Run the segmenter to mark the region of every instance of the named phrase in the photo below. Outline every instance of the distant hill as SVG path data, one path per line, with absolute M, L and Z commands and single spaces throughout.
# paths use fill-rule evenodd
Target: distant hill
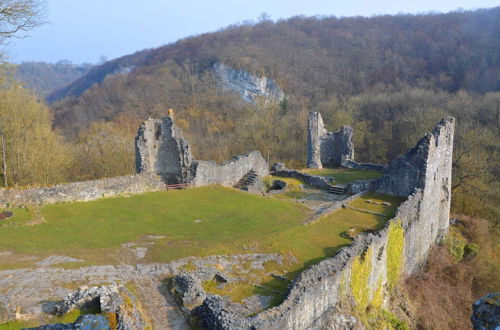
M 68 61 L 62 60 L 54 64 L 42 62 L 24 62 L 17 66 L 15 73 L 15 77 L 22 82 L 26 84 L 27 87 L 33 89 L 42 96 L 46 96 L 58 89 L 71 83 L 87 73 L 92 66 L 91 64 L 75 65 Z
M 273 79 L 285 93 L 287 110 L 294 111 L 302 108 L 321 109 L 331 96 L 352 96 L 372 89 L 379 85 L 394 86 L 405 84 L 415 87 L 453 92 L 464 90 L 479 93 L 500 90 L 500 6 L 492 9 L 438 14 L 338 18 L 334 17 L 296 17 L 275 22 L 271 21 L 233 26 L 220 31 L 187 38 L 159 48 L 144 50 L 97 66 L 69 85 L 49 95 L 48 100 L 54 103 L 56 125 L 64 129 L 87 126 L 97 120 L 110 120 L 123 113 L 141 118 L 159 113 L 169 106 L 180 110 L 200 106 L 210 111 L 239 108 L 243 106 L 236 98 L 211 92 L 218 83 L 212 69 L 215 63 L 221 63 L 236 69 L 243 69 L 255 75 Z

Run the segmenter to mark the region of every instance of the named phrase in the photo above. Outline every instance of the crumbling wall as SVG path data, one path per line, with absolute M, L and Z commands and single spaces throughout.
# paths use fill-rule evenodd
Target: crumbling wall
M 142 174 L 118 177 L 56 185 L 48 187 L 26 188 L 16 188 L 0 189 L 0 207 L 7 207 L 7 205 L 49 204 L 61 202 L 80 201 L 87 201 L 94 200 L 105 197 L 111 197 L 121 195 L 138 194 L 146 192 L 165 190 L 165 185 L 162 179 L 154 173 L 144 173 Z
M 214 161 L 195 160 L 191 153 L 191 148 L 187 140 L 183 137 L 180 129 L 175 126 L 172 113 L 161 120 L 148 118 L 140 127 L 136 139 L 136 168 L 139 173 L 155 173 L 161 176 L 167 184 L 188 183 L 197 186 L 216 184 L 232 187 L 248 173 L 252 170 L 260 177 L 268 175 L 268 165 L 259 151 L 253 151 L 246 154 L 237 156 L 219 165 Z
M 149 118 L 140 126 L 136 140 L 136 171 L 139 173 L 155 173 L 161 176 L 168 184 L 183 183 L 190 182 L 193 177 L 192 165 L 194 160 L 191 153 L 191 149 L 189 144 L 182 134 L 181 130 L 174 125 L 173 114 L 161 119 L 155 119 Z
M 336 320 L 350 320 L 349 317 L 342 317 L 341 312 L 336 309 L 341 299 L 350 296 L 355 308 L 362 308 L 376 299 L 377 294 L 381 294 L 382 304 L 400 275 L 413 273 L 425 260 L 429 249 L 446 231 L 448 226 L 451 168 L 454 122 L 454 118 L 447 118 L 440 122 L 433 131 L 420 140 L 415 148 L 397 159 L 393 164 L 402 164 L 407 160 L 414 160 L 413 166 L 398 167 L 394 166 L 379 182 L 376 191 L 397 195 L 413 186 L 407 200 L 400 205 L 394 218 L 388 221 L 383 229 L 375 233 L 366 233 L 358 235 L 351 246 L 343 248 L 332 258 L 328 258 L 302 272 L 290 286 L 286 298 L 282 304 L 251 317 L 243 317 L 222 299 L 209 296 L 194 312 L 201 320 L 201 324 L 207 328 L 230 329 L 289 329 L 324 328 L 327 315 L 339 314 Z M 401 176 L 408 179 L 409 174 L 404 174 L 404 169 L 414 174 L 417 173 L 420 179 L 406 181 L 405 189 L 396 191 L 386 188 L 392 186 L 383 184 L 392 180 L 391 176 Z M 367 280 L 360 281 L 360 264 Z M 354 287 L 364 295 L 362 299 L 356 296 Z M 347 323 L 331 325 L 340 328 L 346 327 Z
M 283 163 L 274 163 L 271 169 L 273 175 L 280 177 L 296 178 L 302 181 L 306 184 L 317 188 L 324 189 L 328 189 L 332 187 L 332 183 L 334 182 L 333 178 L 329 178 L 324 176 L 312 175 L 295 170 L 289 169 L 285 167 Z
M 308 119 L 308 132 L 307 155 L 307 167 L 312 168 L 343 166 L 344 162 L 354 159 L 354 148 L 352 140 L 353 132 L 352 128 L 348 126 L 343 126 L 338 132 L 328 132 L 325 128 L 321 114 L 317 112 L 310 112 Z
M 269 171 L 267 163 L 259 151 L 253 151 L 243 155 L 237 156 L 219 165 L 214 161 L 196 161 L 194 167 L 194 177 L 192 183 L 195 186 L 200 186 L 213 184 L 217 184 L 227 186 L 233 186 L 244 176 L 251 170 L 254 170 L 258 176 L 262 177 L 268 175 Z
M 452 157 L 453 147 L 454 126 L 455 122 L 454 118 L 449 117 L 442 120 L 431 132 L 427 134 L 418 142 L 416 146 L 392 162 L 386 170 L 386 174 L 373 182 L 373 188 L 375 192 L 399 196 L 407 196 L 413 192 L 415 188 L 421 189 L 423 193 L 420 211 L 417 215 L 419 220 L 407 231 L 415 234 L 409 235 L 413 239 L 408 241 L 406 253 L 412 254 L 412 259 L 421 259 L 428 253 L 428 248 L 435 240 L 443 237 L 448 231 L 451 196 Z M 408 272 L 418 265 L 407 264 Z

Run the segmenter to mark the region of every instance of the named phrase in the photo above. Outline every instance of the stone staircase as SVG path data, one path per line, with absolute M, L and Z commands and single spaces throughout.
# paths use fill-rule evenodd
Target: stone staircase
M 345 192 L 345 185 L 332 185 L 328 190 L 330 193 L 338 195 L 343 195 Z
M 257 177 L 257 173 L 252 169 L 244 175 L 233 187 L 241 190 L 248 191 L 248 186 L 252 185 L 255 181 Z

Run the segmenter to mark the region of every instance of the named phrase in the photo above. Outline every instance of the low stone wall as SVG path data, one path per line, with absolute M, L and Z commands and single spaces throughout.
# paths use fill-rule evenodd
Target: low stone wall
M 193 186 L 197 187 L 198 186 L 217 184 L 227 186 L 233 186 L 247 174 L 250 170 L 254 170 L 258 176 L 262 177 L 268 175 L 269 171 L 267 163 L 259 151 L 253 151 L 246 154 L 234 157 L 220 165 L 213 161 L 196 161 L 194 165 L 194 177 L 192 181 Z
M 165 185 L 161 178 L 155 174 L 149 172 L 141 174 L 104 179 L 61 184 L 50 187 L 26 188 L 18 188 L 0 189 L 0 207 L 5 207 L 9 205 L 44 204 L 49 204 L 61 202 L 80 201 L 86 201 L 95 200 L 104 197 L 110 197 L 125 194 L 138 194 L 146 192 L 165 190 Z
M 356 194 L 348 197 L 348 198 L 341 200 L 332 202 L 330 205 L 318 211 L 317 213 L 303 221 L 303 224 L 311 224 L 317 221 L 324 216 L 333 212 L 343 207 L 347 207 L 347 204 L 354 199 L 358 198 L 358 197 L 362 196 L 365 191 Z
M 331 182 L 327 177 L 311 175 L 294 170 L 286 169 L 280 169 L 272 172 L 274 176 L 282 177 L 295 178 L 303 181 L 305 184 L 322 189 L 329 189 L 331 186 Z
M 346 193 L 351 194 L 356 194 L 370 190 L 373 180 L 359 180 L 357 181 L 351 182 L 346 185 L 345 189 Z
M 382 171 L 386 168 L 385 166 L 371 163 L 358 163 L 351 160 L 346 160 L 342 162 L 342 166 L 347 168 L 363 170 Z

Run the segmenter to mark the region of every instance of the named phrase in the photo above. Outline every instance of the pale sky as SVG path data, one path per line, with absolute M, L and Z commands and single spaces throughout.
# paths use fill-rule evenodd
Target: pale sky
M 142 49 L 161 46 L 185 37 L 206 32 L 211 32 L 235 23 L 251 20 L 255 21 L 264 11 L 274 20 L 300 15 L 353 16 L 369 16 L 383 14 L 445 12 L 461 9 L 465 10 L 500 6 L 500 0 L 424 0 L 414 1 L 392 0 L 222 0 L 67 0 L 48 0 L 49 11 L 46 25 L 29 32 L 29 37 L 12 41 L 7 50 L 12 62 L 33 61 L 55 62 L 61 59 L 66 59 L 76 63 L 88 62 L 95 63 L 102 54 L 110 59 L 129 54 Z

